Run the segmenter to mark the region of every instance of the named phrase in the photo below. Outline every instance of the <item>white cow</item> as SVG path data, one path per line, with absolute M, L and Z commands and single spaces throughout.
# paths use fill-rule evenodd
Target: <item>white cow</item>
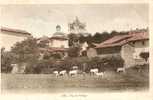
M 63 75 L 62 76 L 66 74 L 66 70 L 63 70 L 59 72 L 59 75 Z
M 125 72 L 125 68 L 121 67 L 119 67 L 118 69 L 117 67 L 117 72 Z
M 75 69 L 78 69 L 78 66 L 74 66 L 71 68 Z
M 73 75 L 77 75 L 78 71 L 79 70 L 71 70 L 70 72 L 69 70 L 69 75 L 72 76 Z
M 12 69 L 11 73 L 14 74 L 18 73 L 19 69 L 17 64 L 11 64 L 12 68 Z
M 96 74 L 97 72 L 98 74 L 98 68 L 93 68 L 95 69 L 90 69 L 90 73 Z
M 56 77 L 57 76 L 59 75 L 58 71 L 54 71 L 53 73 Z
M 104 72 L 103 72 L 94 73 L 98 76 L 101 77 L 104 75 Z

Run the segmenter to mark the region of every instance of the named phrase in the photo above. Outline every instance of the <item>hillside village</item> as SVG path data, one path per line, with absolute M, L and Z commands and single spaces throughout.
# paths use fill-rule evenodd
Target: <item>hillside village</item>
M 37 51 L 38 49 L 39 53 L 39 62 L 40 60 L 49 59 L 48 64 L 55 61 L 56 62 L 63 62 L 61 65 L 56 65 L 59 66 L 63 66 L 64 62 L 65 64 L 68 58 L 68 60 L 73 59 L 73 61 L 70 61 L 71 65 L 64 65 L 65 66 L 71 66 L 70 70 L 74 65 L 77 66 L 83 66 L 92 59 L 99 59 L 117 57 L 121 58 L 124 60 L 124 64 L 118 67 L 129 68 L 136 65 L 142 65 L 150 63 L 148 59 L 149 55 L 149 33 L 148 28 L 144 29 L 139 29 L 131 30 L 124 32 L 118 32 L 114 31 L 110 34 L 106 32 L 104 34 L 98 33 L 97 33 L 93 36 L 91 36 L 91 34 L 87 32 L 85 23 L 82 23 L 76 16 L 76 18 L 73 22 L 68 24 L 68 27 L 69 33 L 66 33 L 62 32 L 62 27 L 59 25 L 56 26 L 56 31 L 52 36 L 48 37 L 49 36 L 45 36 L 38 38 L 34 39 L 38 45 Z M 2 39 L 1 46 L 4 47 L 7 52 L 11 51 L 13 46 L 18 45 L 15 43 L 23 42 L 21 41 L 26 41 L 26 39 L 33 39 L 32 34 L 26 31 L 4 27 L 1 27 L 1 35 Z M 21 68 L 20 66 L 20 72 L 18 68 L 13 72 L 11 73 L 25 73 L 25 71 L 26 67 Z M 56 69 L 56 71 L 58 67 L 53 67 L 52 71 Z M 101 66 L 102 65 L 94 65 L 91 67 L 96 66 L 94 67 Z M 83 61 L 80 63 L 78 59 L 82 60 Z M 14 65 L 14 62 L 10 63 Z M 104 65 L 104 62 L 100 63 Z M 82 63 L 83 63 L 83 65 L 79 65 Z M 63 68 L 60 67 L 62 71 Z M 101 38 L 99 38 L 100 36 L 101 34 Z M 101 67 L 97 67 L 100 68 L 101 70 Z M 89 61 L 86 60 L 88 59 Z M 91 65 L 93 64 L 88 64 Z

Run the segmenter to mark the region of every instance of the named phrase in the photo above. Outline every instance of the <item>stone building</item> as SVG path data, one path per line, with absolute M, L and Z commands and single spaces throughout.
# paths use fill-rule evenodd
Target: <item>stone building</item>
M 144 31 L 146 32 L 129 32 L 129 34 L 127 35 L 118 35 L 111 38 L 99 44 L 96 44 L 95 50 L 97 51 L 97 56 L 101 57 L 110 56 L 120 56 L 124 59 L 125 63 L 125 67 L 127 68 L 128 67 L 132 67 L 130 66 L 137 65 L 147 63 L 149 63 L 144 60 L 144 59 L 140 57 L 140 53 L 144 52 L 148 52 L 149 54 L 149 38 L 148 31 Z M 93 52 L 95 51 L 93 50 L 92 50 L 88 49 Z M 91 52 L 88 51 L 90 55 Z
M 1 47 L 4 47 L 6 51 L 10 51 L 11 47 L 17 42 L 20 42 L 32 36 L 31 35 L 29 32 L 22 30 L 10 28 L 5 27 L 1 27 L 0 36 L 1 39 L 0 42 Z

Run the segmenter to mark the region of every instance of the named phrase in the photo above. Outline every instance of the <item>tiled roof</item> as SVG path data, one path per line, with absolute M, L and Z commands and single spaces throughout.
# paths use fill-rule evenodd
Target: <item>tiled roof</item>
M 133 32 L 133 34 L 125 35 L 118 35 L 111 38 L 99 44 L 98 45 L 97 43 L 95 48 L 101 48 L 110 47 L 121 46 L 129 42 L 134 41 L 142 40 L 149 39 L 149 36 L 147 32 L 141 32 L 143 33 L 138 33 L 134 34 Z
M 17 33 L 27 35 L 32 35 L 30 33 L 24 30 L 16 29 L 4 27 L 1 27 L 1 31 L 4 31 Z
M 127 39 L 128 39 L 133 36 L 129 35 L 117 35 L 119 36 L 115 36 L 101 43 L 96 45 L 96 48 L 111 47 L 116 46 L 120 46 L 126 43 L 127 43 Z
M 132 36 L 133 37 L 127 40 L 131 41 L 135 41 L 142 40 L 149 39 L 149 34 L 147 32 L 143 32 L 141 33 L 135 34 Z

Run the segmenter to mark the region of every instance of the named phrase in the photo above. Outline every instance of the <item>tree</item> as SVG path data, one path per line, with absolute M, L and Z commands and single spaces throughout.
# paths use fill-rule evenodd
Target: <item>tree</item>
M 102 42 L 110 38 L 112 36 L 107 32 L 106 31 L 102 33 L 101 36 L 101 42 Z
M 34 38 L 29 38 L 21 42 L 18 42 L 12 47 L 11 52 L 17 55 L 17 61 L 15 62 L 25 62 L 37 60 L 39 56 L 39 51 L 36 39 Z
M 93 38 L 93 42 L 96 43 L 101 43 L 101 33 L 97 32 L 96 32 L 92 38 Z
M 79 56 L 80 48 L 78 47 L 72 47 L 70 48 L 69 48 L 68 52 L 68 56 L 71 57 L 78 57 Z
M 109 34 L 112 36 L 112 37 L 120 34 L 118 33 L 120 32 L 118 32 L 114 30 Z
M 26 63 L 26 69 L 27 73 L 31 73 L 33 72 L 33 68 L 37 65 L 34 64 L 37 62 L 40 55 L 39 54 L 39 50 L 38 46 L 37 41 L 35 38 L 31 37 L 32 38 L 29 38 L 21 42 L 18 42 L 12 47 L 11 52 L 12 53 L 16 55 L 16 59 L 15 63 L 23 65 L 21 64 Z
M 141 58 L 145 59 L 145 61 L 147 61 L 149 57 L 149 52 L 141 52 L 140 55 Z
M 79 42 L 82 43 L 84 43 L 86 41 L 86 37 L 85 37 L 81 34 L 79 38 Z
M 50 43 L 46 40 L 44 41 L 40 41 L 38 44 L 39 47 L 43 48 L 48 47 L 48 43 Z
M 68 35 L 69 41 L 69 46 L 75 46 L 75 45 L 78 41 L 79 40 L 79 36 L 75 34 L 71 33 Z
M 8 52 L 5 51 L 5 48 L 1 48 L 1 72 L 3 72 L 7 73 L 11 71 L 12 69 L 11 65 L 13 57 L 14 57 L 12 53 Z

